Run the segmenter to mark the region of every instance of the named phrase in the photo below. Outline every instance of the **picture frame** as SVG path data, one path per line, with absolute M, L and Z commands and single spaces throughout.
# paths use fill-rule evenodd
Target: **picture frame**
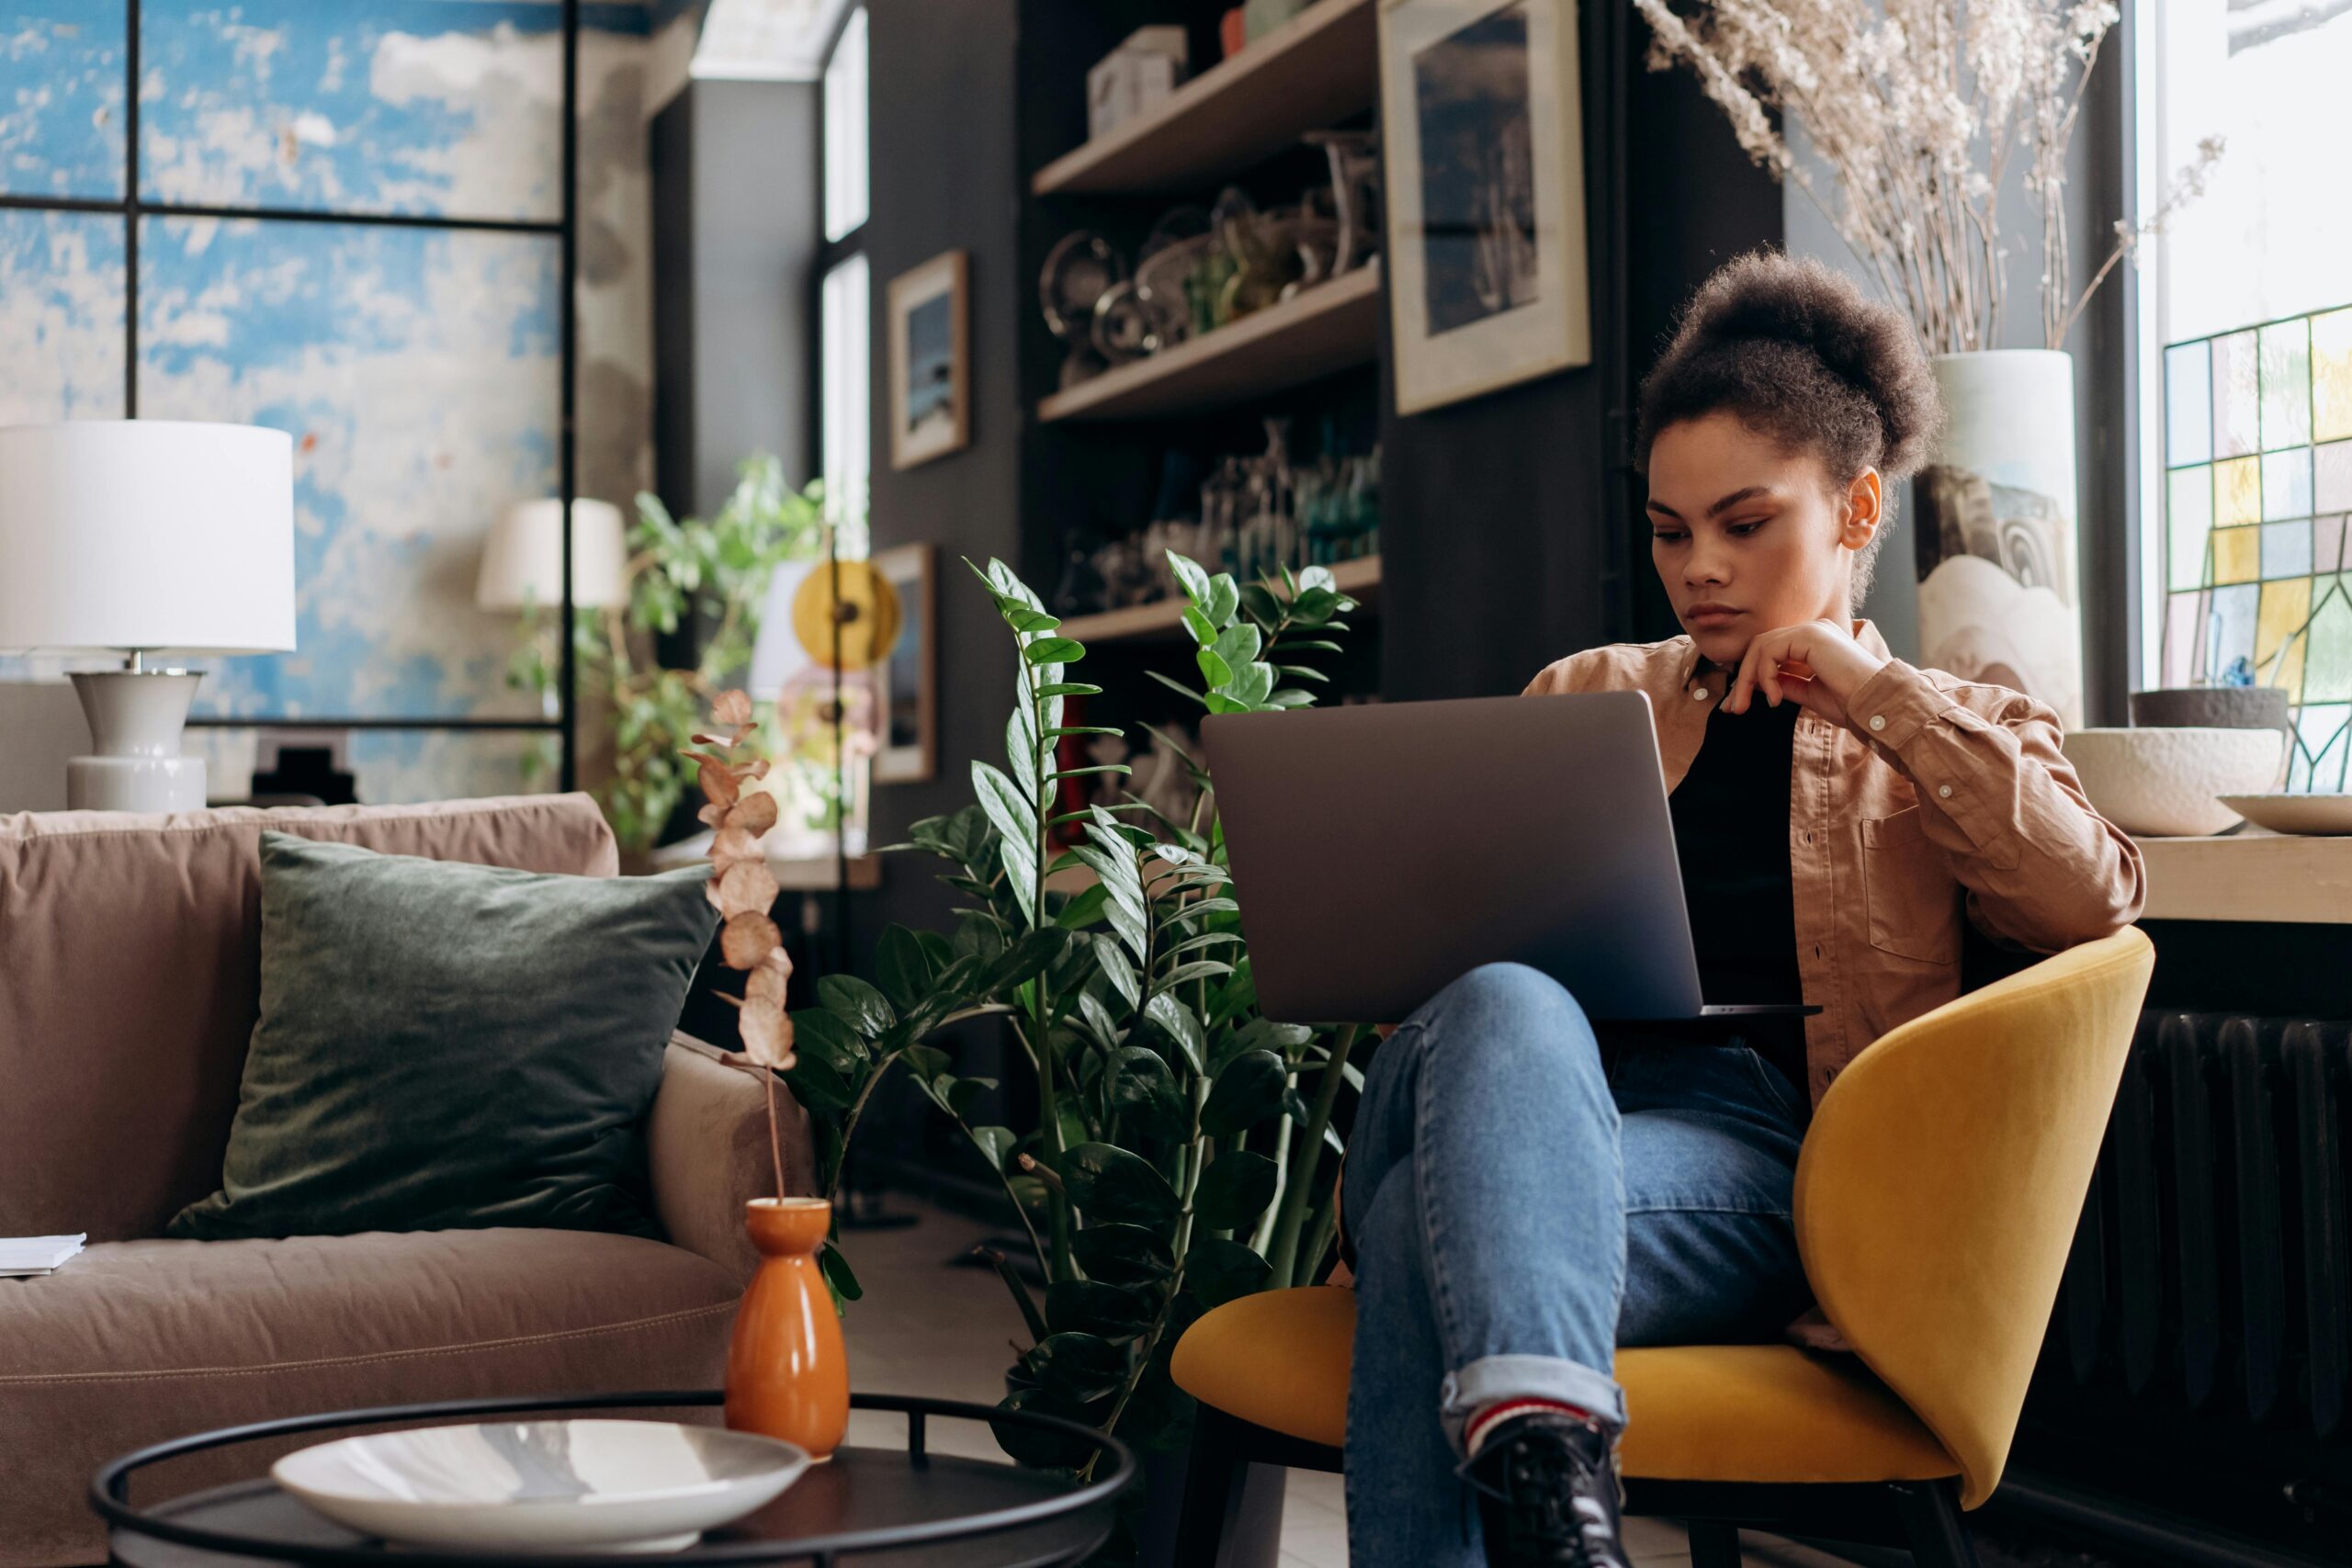
M 891 463 L 894 469 L 907 469 L 967 448 L 970 441 L 968 350 L 968 256 L 963 250 L 943 253 L 891 279 L 887 293 Z
M 897 589 L 902 611 L 901 634 L 876 672 L 881 682 L 878 748 L 873 761 L 872 779 L 877 784 L 931 781 L 937 773 L 937 693 L 936 620 L 934 590 L 936 549 L 929 544 L 911 544 L 877 551 L 871 558 L 874 568 Z
M 1577 0 L 1380 0 L 1378 22 L 1391 307 L 1397 409 L 1404 415 L 1423 412 L 1592 361 Z

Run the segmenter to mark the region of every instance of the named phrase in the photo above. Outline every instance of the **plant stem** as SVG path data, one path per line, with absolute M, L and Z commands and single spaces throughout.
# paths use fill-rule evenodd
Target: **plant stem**
M 1047 700 L 1040 693 L 1036 667 L 1024 657 L 1022 661 L 1021 692 L 1031 709 L 1034 777 L 1038 793 L 1035 805 L 1038 827 L 1034 840 L 1033 908 L 1029 912 L 1032 930 L 1043 930 L 1049 924 L 1046 889 L 1047 824 L 1052 814 L 1051 746 L 1046 741 Z M 1044 1145 L 1055 1168 L 1064 1150 L 1051 1032 L 1053 1011 L 1047 991 L 1047 968 L 1030 981 Z M 1071 1211 L 1066 1194 L 1048 1186 L 1047 1200 L 1052 1246 L 1048 1280 L 1071 1279 Z
M 1361 1035 L 1360 1026 L 1347 1025 L 1340 1030 L 1331 1044 L 1326 1067 L 1302 1133 L 1303 1142 L 1291 1182 L 1281 1201 L 1282 1212 L 1273 1231 L 1271 1251 L 1266 1255 L 1276 1288 L 1297 1283 L 1298 1247 L 1305 1215 L 1313 1199 L 1315 1180 L 1325 1134 L 1344 1078 L 1347 1061 Z M 1306 1266 L 1311 1269 L 1317 1259 L 1310 1258 Z
M 779 1202 L 786 1195 L 784 1168 L 781 1157 L 779 1114 L 775 1084 L 775 1072 L 763 1067 L 762 1072 L 765 1093 L 765 1104 L 775 1180 L 775 1192 Z
M 1339 1177 L 1335 1174 L 1328 1201 L 1317 1209 L 1314 1226 L 1300 1254 L 1294 1282 L 1302 1285 L 1311 1283 L 1336 1235 L 1340 1209 Z
M 851 1141 L 871 1097 L 891 1066 L 898 1061 L 903 1051 L 897 1051 L 887 1055 L 878 1062 L 855 1098 L 843 1122 L 836 1165 L 827 1182 L 826 1200 L 831 1203 L 837 1195 L 840 1182 L 846 1167 L 846 1158 Z

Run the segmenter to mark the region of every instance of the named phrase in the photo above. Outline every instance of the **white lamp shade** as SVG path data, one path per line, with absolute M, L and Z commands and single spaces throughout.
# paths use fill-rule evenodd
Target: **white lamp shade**
M 477 586 L 477 604 L 484 610 L 510 611 L 530 606 L 556 608 L 563 602 L 560 499 L 545 498 L 520 502 L 508 509 L 492 529 L 483 549 Z M 605 608 L 627 603 L 626 549 L 622 514 L 615 505 L 602 500 L 581 498 L 572 502 L 573 601 L 575 608 Z
M 140 649 L 215 654 L 293 650 L 296 618 L 290 438 L 282 431 L 232 424 L 136 420 L 77 422 L 0 428 L 0 649 L 56 650 Z

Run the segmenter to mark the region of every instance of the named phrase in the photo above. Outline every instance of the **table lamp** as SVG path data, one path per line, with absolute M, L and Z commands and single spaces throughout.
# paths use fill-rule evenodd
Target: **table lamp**
M 124 655 L 121 669 L 73 673 L 96 752 L 68 760 L 68 807 L 158 812 L 197 809 L 206 804 L 203 759 L 180 756 L 181 732 L 202 675 L 151 655 L 285 652 L 296 647 L 290 437 L 281 431 L 233 424 L 135 420 L 75 422 L 0 428 L 0 650 L 74 653 L 109 650 Z
M 492 528 L 483 550 L 477 582 L 476 603 L 483 611 L 556 610 L 563 602 L 560 498 L 523 501 L 508 508 Z M 624 604 L 628 600 L 625 534 L 622 513 L 612 502 L 582 497 L 573 501 L 571 513 L 573 596 L 574 608 L 604 608 Z

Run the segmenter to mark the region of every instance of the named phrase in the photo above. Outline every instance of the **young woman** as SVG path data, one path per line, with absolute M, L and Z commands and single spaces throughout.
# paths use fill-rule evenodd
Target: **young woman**
M 1962 918 L 1998 942 L 2046 953 L 2114 932 L 2140 910 L 2143 871 L 2134 844 L 2091 809 L 2061 751 L 2057 716 L 2026 695 L 1903 663 L 1854 612 L 1884 532 L 1888 487 L 1917 468 L 1940 416 L 1931 374 L 1908 322 L 1819 265 L 1761 254 L 1730 264 L 1703 287 L 1643 392 L 1636 458 L 1647 476 L 1654 562 L 1687 635 L 1579 653 L 1538 674 L 1530 694 L 1641 689 L 1652 702 L 1704 993 L 1719 1002 L 1807 1001 L 1822 1010 L 1728 1039 L 1688 1030 L 1594 1028 L 1559 984 L 1521 965 L 1492 964 L 1463 976 L 1397 1029 L 1373 1061 L 1347 1166 L 1342 1203 L 1360 1297 L 1346 1448 L 1351 1563 L 1374 1568 L 1488 1564 L 1623 1565 L 1612 1442 L 1626 1419 L 1611 1348 L 1775 1337 L 1810 1305 L 1791 1219 L 1793 1169 L 1810 1110 L 1846 1063 L 1883 1033 L 1958 995 Z

